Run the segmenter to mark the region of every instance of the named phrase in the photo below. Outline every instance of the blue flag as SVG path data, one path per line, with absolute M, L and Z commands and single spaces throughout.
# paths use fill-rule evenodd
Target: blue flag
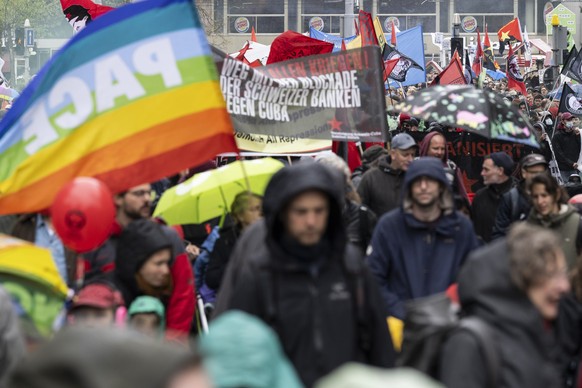
M 346 44 L 350 42 L 356 38 L 355 36 L 344 38 L 340 36 L 328 34 L 317 30 L 310 26 L 310 37 L 316 39 L 330 43 L 334 44 L 334 48 L 333 48 L 332 52 L 336 52 L 341 51 L 342 39 Z
M 410 29 L 403 31 L 397 33 L 398 51 L 413 60 L 423 68 L 421 69 L 415 67 L 410 68 L 406 76 L 406 80 L 401 84 L 404 86 L 413 85 L 426 82 L 426 70 L 424 54 L 424 46 L 422 25 L 419 25 Z

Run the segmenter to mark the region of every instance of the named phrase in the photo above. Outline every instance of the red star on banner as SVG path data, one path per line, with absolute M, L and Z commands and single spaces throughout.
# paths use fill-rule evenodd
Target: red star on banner
M 468 192 L 473 192 L 472 187 L 472 186 L 480 180 L 476 179 L 472 179 L 468 178 L 466 171 L 463 171 L 462 175 L 463 181 L 465 187 Z
M 334 115 L 334 118 L 327 123 L 331 125 L 331 131 L 341 131 L 341 124 L 343 124 L 343 122 L 337 120 Z

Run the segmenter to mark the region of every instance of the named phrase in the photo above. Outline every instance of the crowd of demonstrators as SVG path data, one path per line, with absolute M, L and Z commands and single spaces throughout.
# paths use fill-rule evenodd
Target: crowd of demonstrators
M 461 316 L 477 317 L 490 326 L 498 364 L 497 381 L 491 382 L 479 342 L 467 331 L 455 331 L 441 345 L 439 379 L 448 387 L 576 387 L 582 351 L 582 231 L 578 210 L 567 203 L 569 193 L 579 188 L 580 135 L 575 116 L 560 114 L 543 86 L 520 98 L 502 82 L 487 82 L 485 88 L 502 94 L 531 119 L 541 144 L 540 154 L 524 155 L 517 169 L 510 155 L 497 151 L 486 156 L 480 171 L 484 186 L 470 203 L 460 168 L 449 158 L 446 133 L 457 129 L 438 123 L 428 123 L 403 113 L 389 118 L 391 138 L 387 148 L 377 144 L 364 150 L 362 164 L 352 172 L 338 155 L 325 153 L 283 168 L 272 177 L 263 195 L 244 190 L 235 197 L 224 225 L 208 229 L 199 243 L 189 243 L 181 233 L 184 228 L 166 226 L 162 220 L 151 219 L 154 203 L 164 191 L 190 177 L 192 169 L 154 183 L 138 185 L 113 196 L 117 215 L 110 238 L 97 249 L 79 256 L 66 248 L 55 233 L 49 213 L 20 215 L 10 227 L 13 235 L 50 249 L 60 275 L 75 294 L 69 302 L 65 327 L 48 343 L 26 355 L 21 328 L 23 321 L 14 303 L 7 303 L 0 288 L 0 361 L 0 387 L 108 387 L 140 385 L 172 388 L 215 387 L 309 387 L 336 383 L 332 374 L 344 364 L 354 362 L 382 369 L 397 366 L 397 333 L 390 332 L 386 318 L 407 321 L 407 302 L 438 294 L 457 284 Z M 208 333 L 197 331 L 196 291 L 217 297 Z M 548 173 L 554 154 L 563 179 L 569 182 L 564 188 Z M 390 101 L 402 101 L 404 91 L 393 89 Z M 201 268 L 194 282 L 193 267 Z M 199 339 L 183 346 L 196 333 Z M 125 372 L 114 378 L 121 364 Z M 418 88 L 410 87 L 405 93 L 414 94 Z

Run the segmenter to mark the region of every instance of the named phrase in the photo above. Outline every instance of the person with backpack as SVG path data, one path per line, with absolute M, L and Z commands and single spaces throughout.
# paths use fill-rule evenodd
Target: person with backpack
M 480 245 L 469 219 L 454 208 L 453 193 L 441 161 L 433 157 L 423 157 L 411 162 L 405 177 L 401 206 L 386 214 L 380 219 L 374 233 L 368 252 L 368 263 L 377 280 L 381 290 L 385 309 L 388 315 L 401 319 L 405 317 L 404 301 L 415 299 L 443 292 L 455 281 L 461 267 L 469 253 Z
M 359 249 L 348 243 L 342 216 L 344 200 L 344 179 L 338 172 L 318 163 L 303 162 L 281 169 L 273 176 L 266 189 L 263 204 L 264 219 L 250 226 L 241 236 L 230 259 L 217 301 L 215 316 L 220 316 L 224 311 L 238 309 L 259 317 L 273 328 L 278 335 L 285 353 L 296 369 L 303 383 L 311 388 L 315 381 L 347 362 L 356 361 L 380 367 L 393 366 L 394 352 L 376 283 L 366 267 Z
M 449 388 L 487 388 L 491 387 L 516 388 L 551 388 L 560 386 L 560 374 L 553 353 L 557 346 L 552 325 L 558 315 L 560 301 L 570 288 L 565 257 L 559 239 L 550 231 L 521 222 L 511 229 L 507 239 L 498 240 L 473 253 L 459 275 L 458 291 L 463 315 L 470 317 L 475 317 L 486 323 L 491 332 L 487 347 L 478 336 L 466 330 L 454 330 L 442 346 L 440 369 L 440 380 Z M 490 344 L 494 344 L 493 355 L 486 356 L 486 347 L 491 351 Z
M 517 185 L 503 195 L 496 214 L 491 237 L 494 240 L 505 236 L 512 223 L 525 220 L 529 215 L 531 208 L 531 204 L 527 190 L 527 183 L 533 176 L 548 172 L 548 163 L 545 157 L 539 154 L 529 154 L 521 159 L 520 164 L 521 179 Z

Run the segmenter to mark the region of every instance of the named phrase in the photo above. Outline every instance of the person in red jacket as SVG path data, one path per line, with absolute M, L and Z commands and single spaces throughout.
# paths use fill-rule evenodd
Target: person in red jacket
M 116 251 L 119 237 L 123 229 L 132 221 L 150 217 L 151 211 L 151 184 L 143 184 L 131 188 L 124 192 L 115 195 L 114 200 L 117 210 L 116 219 L 111 236 L 102 246 L 88 253 L 84 254 L 77 272 L 77 276 L 85 281 L 103 277 L 112 277 L 115 267 Z M 166 315 L 167 321 L 166 339 L 180 341 L 186 339 L 192 325 L 195 312 L 195 289 L 193 273 L 185 250 L 183 242 L 174 229 L 163 225 L 163 230 L 172 243 L 173 256 L 170 268 L 173 286 L 167 305 Z

